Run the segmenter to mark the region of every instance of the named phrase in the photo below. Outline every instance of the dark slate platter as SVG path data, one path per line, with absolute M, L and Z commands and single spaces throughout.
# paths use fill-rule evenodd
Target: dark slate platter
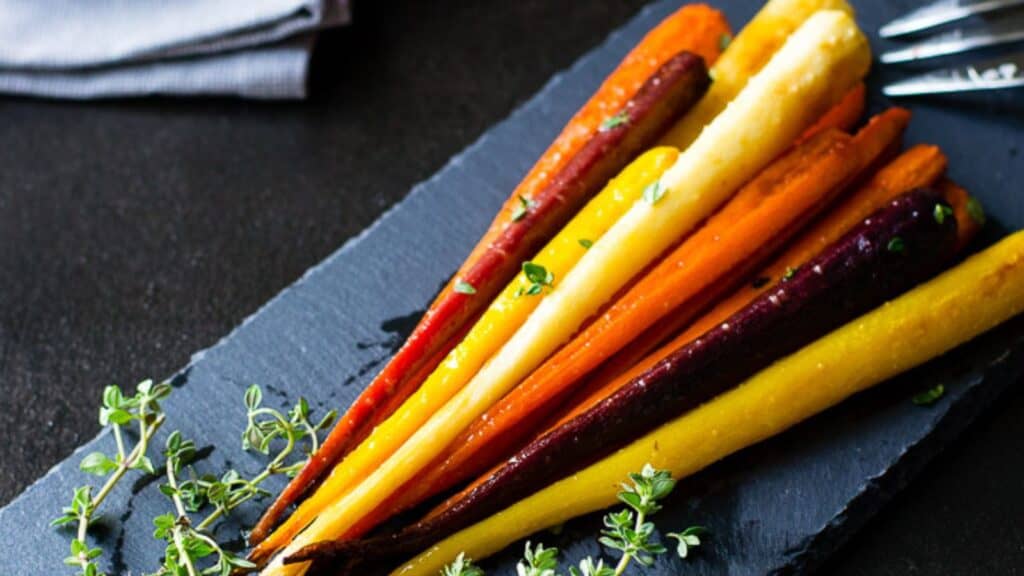
M 178 429 L 205 447 L 199 471 L 219 471 L 229 464 L 249 472 L 259 469 L 261 461 L 241 451 L 238 440 L 243 426 L 242 392 L 251 382 L 263 385 L 269 402 L 283 406 L 303 394 L 319 409 L 346 406 L 397 346 L 426 303 L 455 268 L 511 188 L 563 124 L 637 39 L 680 2 L 664 1 L 653 4 L 548 85 L 365 231 L 268 303 L 214 347 L 199 353 L 172 379 L 178 389 L 167 403 L 170 429 Z M 661 526 L 675 528 L 695 523 L 707 524 L 714 534 L 705 550 L 684 565 L 687 574 L 751 574 L 804 572 L 816 566 L 871 516 L 934 455 L 1024 373 L 1024 320 L 1019 319 L 926 366 L 860 396 L 768 442 L 745 451 L 683 482 L 658 519 Z M 1024 167 L 1017 157 L 1024 121 L 1024 98 L 1008 93 L 916 101 L 908 142 L 940 143 L 952 159 L 951 174 L 978 195 L 1002 228 L 1024 228 L 1024 198 L 1015 192 L 1024 176 Z M 75 485 L 89 481 L 76 467 L 83 454 L 96 449 L 111 450 L 112 437 L 101 434 L 51 471 L 0 512 L 0 576 L 60 574 L 70 535 L 47 527 Z M 112 575 L 153 571 L 163 546 L 150 538 L 150 518 L 169 509 L 152 481 L 140 480 L 120 487 L 108 502 L 107 514 L 92 532 Z M 568 558 L 597 553 L 598 514 L 570 522 L 561 533 L 536 536 L 565 550 Z M 861 26 L 868 31 L 917 4 L 909 1 L 856 1 Z M 908 402 L 912 393 L 941 381 L 949 393 L 937 405 L 922 409 Z M 241 546 L 240 529 L 253 521 L 256 510 L 248 510 L 218 528 L 218 538 Z M 752 15 L 758 3 L 741 0 L 716 1 L 737 28 Z M 511 573 L 520 544 L 484 564 L 494 573 Z M 884 106 L 877 87 L 906 71 L 878 69 L 871 78 L 874 110 Z M 665 560 L 647 573 L 672 575 L 685 569 L 678 561 Z M 873 37 L 876 53 L 886 45 Z

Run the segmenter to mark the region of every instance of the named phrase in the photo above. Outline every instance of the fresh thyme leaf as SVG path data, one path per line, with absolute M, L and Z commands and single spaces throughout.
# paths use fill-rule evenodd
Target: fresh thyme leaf
M 915 405 L 922 406 L 928 406 L 933 404 L 943 397 L 945 393 L 944 385 L 938 384 L 913 396 L 912 401 Z
M 788 267 L 785 270 L 783 275 L 781 279 L 784 283 L 788 281 L 794 276 L 796 272 L 796 268 Z
M 455 292 L 463 294 L 470 295 L 476 294 L 476 290 L 474 286 L 467 282 L 461 280 L 455 283 L 454 290 Z
M 954 213 L 952 208 L 944 204 L 936 204 L 934 208 L 933 213 L 934 218 L 939 225 L 943 224 L 946 218 L 953 216 Z
M 524 274 L 528 280 L 535 284 L 548 285 L 552 283 L 554 278 L 552 273 L 547 270 L 544 266 L 528 261 L 523 263 L 522 267 Z
M 887 251 L 895 253 L 903 253 L 905 249 L 905 242 L 900 236 L 896 236 L 891 238 L 887 244 Z
M 667 190 L 661 183 L 659 179 L 646 186 L 642 194 L 644 201 L 651 205 L 657 204 L 666 194 Z
M 531 542 L 526 542 L 523 559 L 517 565 L 517 576 L 555 576 L 558 568 L 558 548 L 544 548 L 543 544 L 539 543 L 535 547 L 531 547 Z
M 553 287 L 554 275 L 543 266 L 530 261 L 527 261 L 522 263 L 522 270 L 525 278 L 531 284 L 527 287 L 520 286 L 514 293 L 514 297 L 538 295 L 542 293 L 544 287 Z
M 707 529 L 700 526 L 692 526 L 679 533 L 668 533 L 667 536 L 677 540 L 677 553 L 680 558 L 686 559 L 692 549 L 701 545 L 700 536 L 707 534 Z
M 623 110 L 618 113 L 610 117 L 603 121 L 599 128 L 599 132 L 606 132 L 630 121 L 629 111 Z
M 517 222 L 523 219 L 527 215 L 529 210 L 536 205 L 536 202 L 528 198 L 521 195 L 517 195 L 518 197 L 519 203 L 513 211 L 511 218 L 512 222 Z
M 441 576 L 484 576 L 483 571 L 477 567 L 473 565 L 472 560 L 468 558 L 461 552 L 453 562 L 445 567 L 441 572 Z
M 117 468 L 118 464 L 101 452 L 93 452 L 84 457 L 78 468 L 82 471 L 93 475 L 102 476 L 106 476 Z
M 612 567 L 604 565 L 604 561 L 600 559 L 595 563 L 593 558 L 587 557 L 579 561 L 579 570 L 575 567 L 570 567 L 569 571 L 571 576 L 615 576 L 615 571 Z
M 582 238 L 578 240 L 578 242 L 581 246 L 587 249 L 591 248 L 593 245 L 593 241 L 588 239 Z
M 726 33 L 721 35 L 719 39 L 719 49 L 725 51 L 731 43 L 733 38 L 730 34 Z
M 979 225 L 984 225 L 986 221 L 986 216 L 982 205 L 976 198 L 972 197 L 967 200 L 966 209 L 969 216 Z

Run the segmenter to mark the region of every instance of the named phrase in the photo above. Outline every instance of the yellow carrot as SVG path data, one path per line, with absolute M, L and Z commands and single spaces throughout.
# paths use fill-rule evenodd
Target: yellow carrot
M 842 327 L 766 369 L 733 390 L 663 426 L 599 462 L 528 497 L 497 514 L 448 538 L 392 573 L 403 576 L 434 575 L 460 552 L 476 560 L 490 555 L 514 541 L 577 516 L 614 505 L 622 480 L 645 464 L 670 471 L 675 479 L 686 477 L 735 452 L 777 434 L 863 390 L 936 357 L 1024 311 L 1024 232 L 1018 232 L 934 279 Z
M 626 283 L 724 202 L 737 188 L 792 144 L 795 138 L 863 77 L 871 62 L 866 40 L 848 13 L 822 10 L 809 18 L 735 100 L 706 129 L 634 206 L 589 250 L 567 276 L 561 280 L 514 335 L 457 395 L 423 424 L 392 456 L 338 501 L 331 504 L 305 530 L 298 534 L 263 573 L 267 575 L 303 574 L 307 564 L 284 565 L 281 558 L 311 543 L 339 537 L 428 464 L 460 431 L 521 380 L 564 342 Z
M 791 34 L 810 16 L 820 10 L 839 10 L 852 15 L 854 11 L 845 0 L 769 0 L 732 41 L 713 66 L 710 73 L 714 81 L 706 94 L 662 139 L 662 143 L 684 149 L 695 140 L 701 130 L 737 96 L 751 77 L 760 71 Z
M 252 559 L 259 560 L 283 545 L 314 519 L 321 509 L 340 498 L 359 480 L 369 475 L 446 402 L 467 383 L 483 364 L 521 325 L 542 300 L 542 295 L 517 296 L 517 292 L 528 289 L 530 283 L 521 272 L 500 294 L 466 336 L 410 398 L 390 417 L 373 431 L 370 436 L 342 461 L 318 489 L 276 530 L 253 550 Z M 641 195 L 645 187 L 658 179 L 677 158 L 680 152 L 670 147 L 657 147 L 640 156 L 585 206 L 533 260 L 560 279 L 579 261 L 587 249 L 580 241 L 591 242 L 598 240 Z

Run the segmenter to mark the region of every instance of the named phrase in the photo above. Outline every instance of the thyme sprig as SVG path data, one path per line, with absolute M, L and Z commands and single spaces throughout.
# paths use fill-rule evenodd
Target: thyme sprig
M 70 505 L 63 508 L 62 515 L 51 522 L 52 527 L 77 524 L 76 534 L 70 544 L 70 555 L 63 560 L 65 564 L 79 568 L 82 576 L 104 576 L 96 562 L 103 552 L 99 548 L 89 547 L 86 541 L 89 526 L 97 517 L 98 509 L 121 479 L 131 470 L 137 470 L 149 475 L 155 472 L 147 451 L 153 437 L 166 420 L 160 402 L 170 394 L 171 388 L 168 383 L 154 384 L 150 379 L 137 384 L 135 395 L 127 397 L 118 386 L 113 385 L 105 387 L 99 418 L 100 425 L 110 429 L 115 441 L 116 451 L 112 456 L 99 452 L 93 452 L 84 457 L 79 466 L 83 472 L 105 478 L 104 482 L 96 492 L 93 486 L 86 485 L 75 488 Z M 126 437 L 126 428 L 137 427 L 137 441 L 130 449 Z
M 262 405 L 262 390 L 257 386 L 252 386 L 245 391 L 246 427 L 242 435 L 242 445 L 245 450 L 274 455 L 260 472 L 250 479 L 235 470 L 228 470 L 218 477 L 210 474 L 198 475 L 191 465 L 198 454 L 195 442 L 185 439 L 179 431 L 170 432 L 165 441 L 163 473 L 167 481 L 160 485 L 160 491 L 170 499 L 174 511 L 155 517 L 153 536 L 167 544 L 163 561 L 155 576 L 226 576 L 237 568 L 252 569 L 254 565 L 222 548 L 211 533 L 215 523 L 246 502 L 270 494 L 260 485 L 274 475 L 294 476 L 319 447 L 318 433 L 330 426 L 337 414 L 333 410 L 313 424 L 309 403 L 302 397 L 287 413 Z M 70 554 L 63 562 L 79 569 L 80 576 L 106 576 L 99 568 L 100 548 L 88 546 L 86 539 L 89 526 L 97 517 L 97 509 L 131 469 L 154 475 L 156 470 L 148 454 L 154 437 L 167 418 L 160 403 L 171 393 L 171 385 L 147 380 L 138 385 L 133 396 L 128 397 L 116 386 L 108 386 L 104 391 L 99 417 L 100 424 L 110 428 L 116 447 L 113 455 L 91 452 L 80 462 L 80 470 L 106 479 L 99 489 L 86 485 L 75 488 L 71 502 L 53 522 L 54 527 L 77 524 L 77 532 L 70 544 Z M 131 446 L 125 433 L 137 426 L 136 442 Z M 199 522 L 193 522 L 192 514 L 211 509 Z M 302 458 L 294 458 L 300 447 Z
M 653 564 L 655 557 L 665 553 L 668 549 L 655 539 L 655 525 L 647 519 L 662 508 L 660 502 L 675 488 L 675 481 L 667 471 L 657 470 L 648 464 L 638 473 L 630 474 L 630 483 L 622 485 L 623 489 L 617 496 L 627 507 L 618 512 L 610 513 L 604 517 L 604 526 L 599 541 L 604 547 L 619 552 L 621 557 L 615 566 L 605 565 L 604 560 L 585 557 L 575 566 L 570 567 L 568 573 L 572 576 L 621 576 L 631 563 L 635 562 L 645 567 Z M 517 565 L 517 576 L 559 576 L 558 552 L 557 548 L 546 548 L 540 543 L 534 546 L 527 542 L 523 558 Z M 680 558 L 687 558 L 693 548 L 701 544 L 700 537 L 708 532 L 704 527 L 692 526 L 678 533 L 668 533 L 667 536 L 678 541 L 676 551 Z M 461 553 L 453 563 L 448 565 L 442 572 L 442 576 L 483 576 L 483 572 Z
M 260 485 L 274 475 L 294 476 L 319 447 L 318 433 L 331 425 L 337 414 L 333 409 L 315 424 L 311 423 L 309 403 L 302 397 L 287 413 L 262 405 L 262 390 L 254 385 L 245 390 L 244 401 L 247 412 L 247 425 L 241 436 L 243 449 L 269 455 L 276 439 L 283 441 L 270 461 L 253 478 L 246 478 L 236 470 L 230 469 L 219 477 L 210 474 L 199 476 L 189 467 L 189 479 L 181 480 L 178 476 L 192 461 L 196 453 L 196 444 L 175 432 L 168 436 L 165 449 L 167 482 L 159 488 L 173 502 L 174 514 L 165 514 L 154 519 L 154 537 L 168 541 L 164 562 L 156 576 L 173 576 L 227 575 L 235 568 L 254 569 L 253 564 L 224 550 L 208 532 L 218 520 L 249 500 L 269 495 Z M 212 506 L 212 510 L 200 521 L 194 524 L 190 515 Z M 288 460 L 301 443 L 305 443 L 303 458 L 293 462 Z M 196 568 L 200 562 L 207 564 L 205 568 Z

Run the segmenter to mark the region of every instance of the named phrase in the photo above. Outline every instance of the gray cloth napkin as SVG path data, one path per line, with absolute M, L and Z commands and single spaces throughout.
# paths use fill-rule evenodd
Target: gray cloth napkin
M 316 30 L 347 23 L 349 17 L 348 0 L 0 0 L 0 92 L 77 99 L 156 95 L 226 95 L 271 99 L 294 99 L 306 96 L 308 64 Z

